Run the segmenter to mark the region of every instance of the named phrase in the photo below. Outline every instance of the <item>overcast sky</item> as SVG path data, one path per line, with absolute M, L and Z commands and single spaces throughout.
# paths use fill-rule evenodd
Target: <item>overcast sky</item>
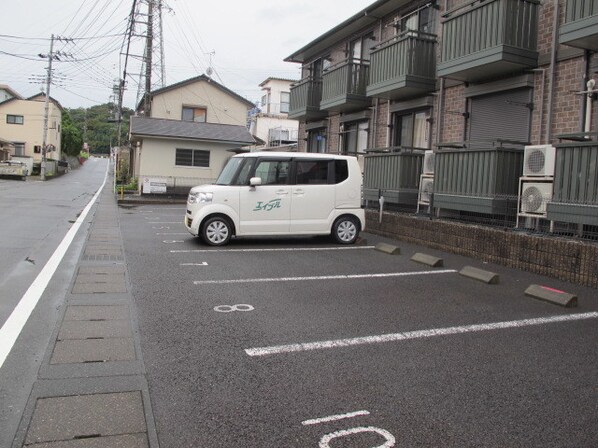
M 254 103 L 261 97 L 260 83 L 270 76 L 291 79 L 299 79 L 299 64 L 287 63 L 283 59 L 359 11 L 372 4 L 375 0 L 223 0 L 211 1 L 189 0 L 164 0 L 163 27 L 166 81 L 168 85 L 205 73 L 210 63 L 214 70 L 212 78 Z M 4 5 L 0 33 L 0 84 L 8 85 L 26 98 L 41 91 L 48 61 L 38 56 L 50 53 L 50 35 L 76 39 L 72 41 L 56 41 L 54 49 L 63 53 L 53 65 L 55 83 L 49 93 L 67 108 L 86 107 L 109 102 L 113 85 L 122 74 L 124 59 L 120 54 L 133 0 L 22 0 Z M 137 98 L 141 58 L 132 56 L 128 64 L 127 90 L 123 105 L 133 108 Z M 132 43 L 131 54 L 140 55 L 143 50 L 142 39 L 138 38 Z M 138 34 L 145 34 L 144 25 L 138 24 Z

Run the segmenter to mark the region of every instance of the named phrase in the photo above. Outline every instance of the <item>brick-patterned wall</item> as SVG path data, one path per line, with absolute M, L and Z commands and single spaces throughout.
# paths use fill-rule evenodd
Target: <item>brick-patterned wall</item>
M 464 116 L 457 114 L 467 112 L 466 107 L 466 99 L 464 95 L 465 86 L 463 84 L 455 87 L 446 88 L 444 94 L 444 100 L 443 113 L 441 119 L 443 121 L 440 139 L 441 142 L 446 142 L 463 141 L 465 136 Z
M 340 131 L 340 114 L 329 115 L 328 134 L 328 141 L 327 139 L 329 153 L 338 153 L 340 148 L 339 149 Z
M 543 237 L 473 225 L 418 218 L 411 216 L 387 212 L 383 214 L 382 223 L 378 222 L 379 213 L 375 211 L 366 211 L 366 231 L 372 233 L 413 243 L 448 252 L 470 257 L 583 285 L 598 288 L 598 244 L 557 238 Z

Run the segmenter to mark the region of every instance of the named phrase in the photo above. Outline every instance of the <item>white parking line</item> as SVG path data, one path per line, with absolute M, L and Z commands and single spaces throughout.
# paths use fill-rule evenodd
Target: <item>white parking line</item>
M 322 247 L 300 248 L 266 248 L 244 249 L 207 249 L 185 250 L 171 250 L 170 253 L 193 253 L 216 252 L 272 252 L 295 251 L 324 251 L 347 250 L 355 250 L 374 249 L 376 246 L 353 246 L 349 247 Z
M 277 282 L 300 281 L 331 280 L 363 279 L 366 278 L 377 278 L 398 277 L 424 275 L 430 275 L 452 273 L 458 272 L 455 270 L 436 270 L 434 271 L 398 272 L 392 273 L 364 274 L 333 275 L 327 276 L 288 277 L 272 278 L 235 279 L 223 280 L 202 280 L 192 282 L 196 285 L 213 284 L 251 283 Z
M 168 222 L 146 222 L 149 224 L 155 224 L 183 224 L 185 223 L 181 220 L 182 221 Z
M 203 262 L 199 263 L 181 263 L 180 266 L 206 266 L 209 264 L 206 262 Z
M 265 347 L 246 349 L 246 354 L 253 357 L 325 349 L 399 341 L 476 332 L 541 325 L 598 318 L 598 312 L 590 312 L 577 314 L 562 315 L 545 318 L 538 318 L 492 323 L 423 330 L 381 335 L 305 343 Z
M 366 410 L 358 411 L 349 413 L 343 414 L 334 415 L 326 417 L 306 420 L 302 422 L 302 425 L 306 426 L 310 425 L 314 425 L 324 423 L 335 421 L 362 416 L 370 415 L 370 412 Z

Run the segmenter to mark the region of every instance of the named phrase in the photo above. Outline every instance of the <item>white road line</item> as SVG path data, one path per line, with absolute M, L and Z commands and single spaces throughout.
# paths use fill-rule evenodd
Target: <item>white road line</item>
M 476 332 L 533 326 L 598 318 L 598 312 L 590 312 L 577 314 L 562 315 L 545 318 L 536 318 L 511 321 L 432 329 L 382 335 L 323 341 L 316 342 L 245 349 L 246 354 L 253 357 L 315 350 L 371 344 L 400 341 Z
M 173 232 L 175 233 L 156 233 L 156 235 L 189 235 L 189 233 L 179 233 Z
M 182 221 L 170 222 L 146 222 L 149 224 L 155 224 L 153 225 L 160 224 L 183 224 L 185 223 L 181 220 Z
M 0 368 L 1 368 L 13 347 L 22 330 L 46 288 L 87 215 L 99 196 L 106 183 L 109 165 L 108 164 L 103 183 L 78 217 L 50 258 L 20 300 L 0 330 Z
M 370 415 L 370 412 L 366 410 L 358 411 L 349 413 L 343 414 L 334 415 L 326 417 L 306 420 L 302 422 L 302 425 L 306 426 L 310 425 L 314 425 L 324 423 L 361 416 Z
M 251 283 L 277 282 L 298 281 L 332 280 L 342 280 L 353 279 L 376 278 L 401 277 L 423 275 L 430 275 L 452 273 L 458 272 L 455 270 L 437 270 L 435 271 L 427 271 L 405 272 L 369 274 L 357 274 L 341 275 L 319 276 L 295 277 L 265 278 L 217 280 L 208 280 L 194 281 L 194 285 L 215 284 Z
M 204 262 L 200 263 L 181 263 L 180 266 L 207 266 L 208 264 L 207 262 Z
M 295 251 L 324 251 L 347 250 L 355 250 L 374 249 L 376 246 L 353 246 L 349 247 L 333 247 L 289 248 L 266 248 L 244 249 L 208 249 L 186 250 L 171 250 L 170 253 L 194 253 L 217 252 L 272 252 Z

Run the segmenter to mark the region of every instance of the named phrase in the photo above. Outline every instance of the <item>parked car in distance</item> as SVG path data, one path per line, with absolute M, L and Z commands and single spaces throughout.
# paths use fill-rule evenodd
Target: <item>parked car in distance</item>
M 190 190 L 184 222 L 187 229 L 192 235 L 200 237 L 207 245 L 218 246 L 227 244 L 232 237 L 288 235 L 332 235 L 337 242 L 343 244 L 353 244 L 365 226 L 365 214 L 361 204 L 362 175 L 356 157 L 306 153 L 252 152 L 233 156 L 224 167 L 215 184 L 196 186 Z

